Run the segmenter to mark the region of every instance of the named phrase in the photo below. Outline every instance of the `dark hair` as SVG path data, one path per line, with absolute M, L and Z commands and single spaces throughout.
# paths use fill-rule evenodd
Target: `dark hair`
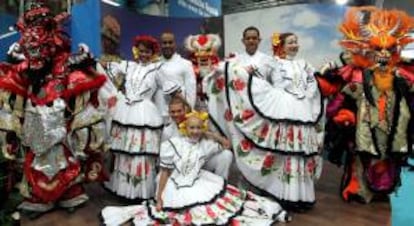
M 284 46 L 285 42 L 286 42 L 286 38 L 290 36 L 295 36 L 297 35 L 291 32 L 287 32 L 285 33 L 281 33 L 280 36 L 280 45 L 283 46 Z
M 293 35 L 294 36 L 296 36 L 296 34 L 289 32 L 285 32 L 287 33 L 282 33 L 279 35 L 279 39 L 280 41 L 277 45 L 273 44 L 272 43 L 273 55 L 276 56 L 277 56 L 283 59 L 286 57 L 285 54 L 283 47 L 286 41 L 286 38 Z
M 248 30 L 249 31 L 256 31 L 259 37 L 260 37 L 260 32 L 258 28 L 254 26 L 250 26 L 246 28 L 245 28 L 243 32 L 243 38 L 244 38 Z
M 191 111 L 191 107 L 186 100 L 179 96 L 173 96 L 170 100 L 168 105 L 170 106 L 171 105 L 178 104 L 182 104 L 186 112 L 187 113 Z
M 168 34 L 172 35 L 175 39 L 175 37 L 174 33 L 170 30 L 164 30 L 160 35 L 160 39 L 163 35 Z

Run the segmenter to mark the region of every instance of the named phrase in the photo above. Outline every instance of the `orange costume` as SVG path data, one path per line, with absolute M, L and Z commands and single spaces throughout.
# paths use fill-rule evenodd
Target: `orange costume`
M 378 195 L 385 195 L 394 191 L 400 180 L 399 175 L 402 162 L 411 148 L 407 127 L 412 115 L 408 102 L 409 94 L 413 92 L 413 78 L 414 74 L 410 68 L 401 65 L 400 50 L 414 40 L 408 36 L 408 32 L 414 28 L 414 19 L 410 17 L 404 12 L 395 10 L 381 10 L 374 7 L 349 8 L 340 27 L 344 37 L 340 44 L 351 57 L 350 61 L 344 66 L 340 68 L 330 68 L 318 79 L 325 95 L 335 95 L 335 99 L 328 106 L 327 115 L 331 117 L 331 122 L 344 131 L 353 131 L 346 136 L 341 136 L 346 142 L 339 142 L 333 139 L 327 141 L 329 152 L 337 152 L 345 148 L 349 151 L 342 183 L 342 197 L 346 200 L 355 199 L 367 203 Z M 339 86 L 337 82 L 329 82 L 330 76 L 340 78 Z M 340 93 L 335 92 L 333 87 L 340 87 Z

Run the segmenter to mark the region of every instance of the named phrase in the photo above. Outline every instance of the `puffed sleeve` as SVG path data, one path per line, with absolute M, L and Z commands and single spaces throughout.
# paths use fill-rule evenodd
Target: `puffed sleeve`
M 311 98 L 315 96 L 320 92 L 319 89 L 315 76 L 315 72 L 316 72 L 315 68 L 310 64 L 306 62 L 304 62 L 304 69 L 306 73 L 306 93 L 308 98 Z
M 111 79 L 115 79 L 116 76 L 120 74 L 127 74 L 131 62 L 126 61 L 122 61 L 120 62 L 108 62 L 106 66 L 108 75 Z
M 160 167 L 171 169 L 175 168 L 174 167 L 174 162 L 173 160 L 176 153 L 175 147 L 171 140 L 167 140 L 167 141 L 162 142 L 160 150 Z

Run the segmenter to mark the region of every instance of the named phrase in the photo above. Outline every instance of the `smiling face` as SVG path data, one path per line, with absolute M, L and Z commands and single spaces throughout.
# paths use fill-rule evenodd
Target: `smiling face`
M 162 54 L 166 59 L 170 59 L 175 52 L 176 50 L 175 36 L 171 33 L 163 33 L 161 36 L 160 41 L 161 39 L 161 50 Z
M 254 55 L 258 48 L 258 46 L 261 40 L 259 34 L 256 30 L 250 29 L 252 30 L 246 30 L 243 36 L 243 37 L 242 41 L 245 47 L 246 52 L 250 55 Z
M 173 103 L 169 105 L 169 114 L 170 116 L 174 121 L 177 125 L 182 122 L 185 118 L 186 110 L 185 112 L 185 107 L 183 103 Z
M 296 35 L 290 35 L 285 38 L 283 46 L 283 49 L 286 55 L 286 57 L 290 58 L 294 58 L 297 54 L 299 49 L 298 39 Z
M 198 140 L 201 138 L 203 133 L 202 129 L 203 125 L 203 121 L 200 119 L 196 117 L 191 117 L 187 119 L 186 126 L 188 137 L 193 140 Z
M 152 49 L 146 47 L 144 44 L 140 43 L 137 48 L 138 48 L 139 54 L 139 61 L 144 64 L 150 62 L 152 57 L 153 53 Z

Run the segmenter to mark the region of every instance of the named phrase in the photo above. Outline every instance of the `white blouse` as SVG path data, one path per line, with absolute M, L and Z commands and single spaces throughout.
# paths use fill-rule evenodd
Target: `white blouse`
M 202 139 L 197 142 L 192 142 L 188 137 L 174 137 L 161 144 L 160 155 L 160 166 L 166 168 L 173 169 L 170 178 L 178 186 L 192 186 L 199 176 L 200 170 L 208 158 L 210 157 L 222 149 L 220 144 L 214 141 L 207 139 Z

